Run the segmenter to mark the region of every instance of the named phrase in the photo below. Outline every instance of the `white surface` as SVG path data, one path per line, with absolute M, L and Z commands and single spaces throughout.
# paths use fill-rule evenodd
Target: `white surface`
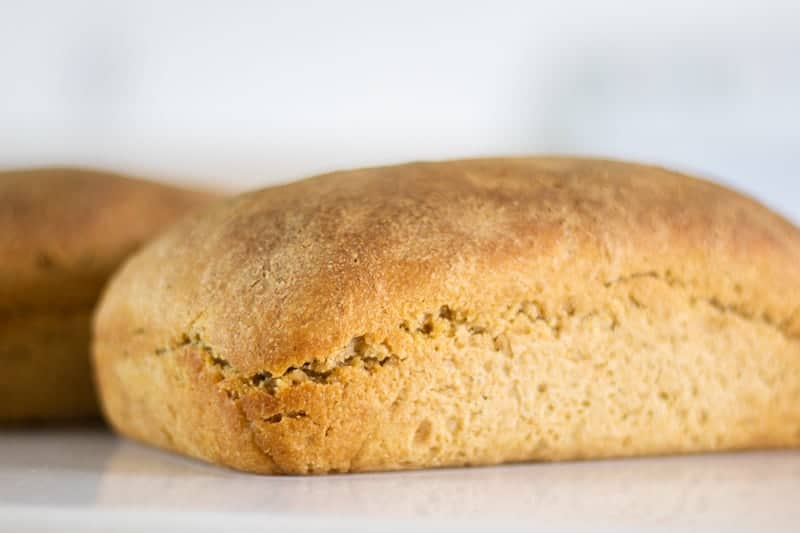
M 0 531 L 182 531 L 319 530 L 381 530 L 454 528 L 472 530 L 540 529 L 588 531 L 649 528 L 758 531 L 779 529 L 796 531 L 800 522 L 800 450 L 573 463 L 516 465 L 499 467 L 317 477 L 270 477 L 241 474 L 186 459 L 114 437 L 101 428 L 82 429 L 2 430 L 0 437 Z

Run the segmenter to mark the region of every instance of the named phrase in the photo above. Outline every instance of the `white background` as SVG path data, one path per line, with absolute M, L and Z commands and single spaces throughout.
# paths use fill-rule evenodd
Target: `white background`
M 511 153 L 574 152 L 632 158 L 666 164 L 712 176 L 755 195 L 800 222 L 800 2 L 789 0 L 562 1 L 545 2 L 408 0 L 395 2 L 365 1 L 205 2 L 0 0 L 0 166 L 69 163 L 93 164 L 173 181 L 218 184 L 237 191 L 336 168 L 410 160 Z

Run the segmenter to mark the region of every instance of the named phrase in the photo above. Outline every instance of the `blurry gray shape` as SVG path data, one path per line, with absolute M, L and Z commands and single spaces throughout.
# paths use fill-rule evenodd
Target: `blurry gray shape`
M 692 120 L 694 127 L 708 127 L 715 113 L 724 112 L 736 103 L 737 80 L 734 67 L 726 57 L 701 56 L 692 52 L 664 57 L 642 56 L 615 53 L 606 49 L 606 53 L 591 52 L 567 63 L 547 93 L 546 113 L 538 125 L 544 147 L 551 150 L 589 148 L 596 144 L 609 145 L 609 141 L 627 141 L 629 136 L 674 128 L 679 121 Z M 638 130 L 628 129 L 634 125 Z
M 71 119 L 77 128 L 82 128 L 99 141 L 114 130 L 123 116 L 123 107 L 130 89 L 131 80 L 129 62 L 130 55 L 126 47 L 124 36 L 118 33 L 102 29 L 96 29 L 77 35 L 70 48 L 64 74 L 65 89 L 64 94 L 70 105 Z
M 577 153 L 636 159 L 666 165 L 721 181 L 755 195 L 796 221 L 800 221 L 800 139 L 796 125 L 800 122 L 800 107 L 797 97 L 800 92 L 800 38 L 778 46 L 741 50 L 708 49 L 701 53 L 692 46 L 656 50 L 615 50 L 598 44 L 594 50 L 565 61 L 544 96 L 546 110 L 533 127 L 541 150 L 559 153 Z

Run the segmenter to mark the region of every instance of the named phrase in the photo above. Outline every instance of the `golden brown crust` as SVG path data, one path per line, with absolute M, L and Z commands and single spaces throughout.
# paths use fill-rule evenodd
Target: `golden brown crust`
M 491 281 L 501 292 L 513 294 L 535 290 L 530 271 L 560 272 L 577 283 L 587 276 L 604 283 L 640 271 L 670 272 L 749 314 L 770 316 L 778 324 L 797 313 L 797 299 L 785 297 L 800 285 L 800 234 L 791 224 L 747 198 L 714 185 L 654 167 L 593 160 L 535 158 L 422 163 L 337 173 L 237 197 L 202 217 L 188 220 L 133 260 L 116 279 L 97 321 L 101 338 L 129 337 L 133 329 L 146 328 L 151 347 L 168 346 L 184 334 L 198 334 L 236 367 L 249 372 L 266 370 L 274 374 L 326 356 L 356 336 L 370 332 L 381 337 L 396 329 L 398 317 L 415 316 L 442 301 L 475 305 L 476 299 L 497 297 L 480 289 Z M 785 326 L 800 332 L 800 321 Z
M 0 360 L 3 364 L 4 376 L 0 382 L 0 420 L 97 415 L 88 362 L 89 316 L 106 281 L 128 255 L 166 226 L 191 209 L 207 204 L 217 196 L 87 169 L 43 168 L 0 172 L 0 276 Z
M 767 355 L 781 361 L 788 381 L 746 407 L 748 412 L 780 404 L 782 424 L 798 421 L 784 403 L 797 382 L 800 323 L 800 231 L 754 201 L 713 184 L 654 167 L 619 162 L 568 158 L 520 158 L 421 163 L 336 173 L 240 196 L 181 224 L 131 260 L 114 279 L 95 318 L 95 355 L 105 408 L 118 428 L 134 437 L 249 470 L 294 472 L 368 469 L 622 454 L 622 447 L 604 449 L 594 441 L 575 449 L 536 453 L 484 424 L 482 431 L 494 434 L 496 453 L 463 450 L 468 440 L 429 456 L 375 451 L 362 441 L 354 451 L 346 435 L 368 433 L 391 448 L 387 433 L 405 434 L 416 422 L 393 407 L 405 394 L 416 407 L 432 405 L 427 390 L 412 387 L 416 375 L 450 388 L 440 358 L 466 348 L 414 336 L 434 326 L 420 325 L 420 317 L 457 314 L 460 326 L 498 330 L 453 375 L 480 374 L 480 359 L 502 351 L 512 322 L 498 317 L 536 302 L 538 313 L 559 323 L 606 314 L 613 317 L 615 307 L 643 298 L 609 291 L 617 285 L 634 287 L 652 277 L 677 290 L 663 295 L 671 301 L 670 313 L 687 313 L 702 301 L 694 319 L 714 322 L 716 315 L 741 318 L 742 338 L 766 339 L 756 363 L 770 365 Z M 247 430 L 255 447 L 271 459 L 240 461 L 197 441 L 225 434 L 219 428 L 235 419 Z M 147 401 L 188 409 L 207 397 L 206 422 L 163 440 L 153 426 L 173 420 Z M 723 447 L 789 444 L 795 428 L 775 432 L 771 424 L 721 441 Z M 703 440 L 695 447 L 681 443 L 642 445 L 637 454 L 711 448 Z M 522 335 L 507 352 L 533 354 L 538 350 L 536 338 Z M 539 373 L 532 356 L 515 359 L 509 371 Z M 200 395 L 201 385 L 178 392 L 193 376 L 216 392 Z M 685 351 L 713 341 L 700 334 L 710 328 L 698 330 Z M 574 347 L 559 332 L 555 346 L 568 355 Z M 173 376 L 150 384 L 143 368 Z M 137 417 L 119 416 L 127 404 L 143 409 Z M 618 334 L 614 325 L 597 338 L 609 342 Z M 535 404 L 535 398 L 522 394 L 520 412 Z M 154 396 L 128 398 L 134 385 Z M 640 335 L 656 335 L 653 323 L 640 326 Z M 728 318 L 721 337 L 736 340 Z M 173 406 L 170 389 L 186 401 Z M 230 414 L 209 419 L 224 406 Z
M 158 231 L 191 209 L 208 204 L 216 195 L 173 187 L 105 172 L 73 168 L 38 168 L 0 172 L 0 257 L 0 313 L 42 308 L 65 307 L 85 308 L 93 305 L 106 279 L 129 254 L 147 241 Z

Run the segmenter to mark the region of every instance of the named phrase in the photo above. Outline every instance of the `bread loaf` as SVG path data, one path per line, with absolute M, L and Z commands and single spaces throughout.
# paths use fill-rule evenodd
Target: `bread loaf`
M 795 446 L 800 444 L 800 232 L 790 223 L 749 198 L 708 182 L 656 167 L 593 159 L 532 157 L 421 163 L 338 172 L 239 196 L 182 222 L 135 256 L 115 275 L 95 318 L 94 358 L 104 410 L 116 430 L 132 438 L 230 467 L 260 473 L 329 473 Z
M 0 421 L 67 418 L 95 416 L 99 413 L 89 363 L 90 317 L 103 285 L 125 257 L 164 227 L 189 210 L 209 202 L 214 196 L 84 169 L 44 168 L 0 172 L 0 354 Z

